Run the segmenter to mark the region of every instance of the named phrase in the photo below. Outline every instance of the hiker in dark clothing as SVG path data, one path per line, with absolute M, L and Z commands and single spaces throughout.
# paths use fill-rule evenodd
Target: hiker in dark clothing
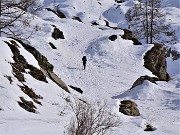
M 83 56 L 82 61 L 83 61 L 84 71 L 86 67 L 86 60 L 87 62 L 86 56 Z

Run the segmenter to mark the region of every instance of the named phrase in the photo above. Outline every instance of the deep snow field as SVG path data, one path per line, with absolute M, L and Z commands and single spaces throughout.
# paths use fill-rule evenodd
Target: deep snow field
M 123 39 L 119 36 L 116 41 L 111 41 L 107 38 L 114 34 L 123 35 L 123 30 L 119 29 L 115 30 L 105 26 L 105 20 L 109 21 L 110 26 L 123 28 L 127 28 L 127 23 L 124 16 L 127 11 L 133 4 L 133 0 L 127 1 L 119 5 L 112 0 L 56 0 L 56 3 L 67 18 L 63 19 L 59 18 L 53 13 L 44 9 L 37 15 L 35 15 L 32 21 L 32 27 L 38 25 L 39 29 L 27 42 L 34 47 L 46 57 L 50 63 L 54 65 L 54 72 L 68 85 L 80 87 L 83 91 L 82 95 L 70 88 L 70 94 L 66 92 L 49 79 L 47 78 L 48 84 L 35 79 L 27 73 L 24 73 L 26 82 L 24 83 L 34 90 L 35 93 L 42 96 L 44 98 L 39 100 L 43 106 L 35 103 L 38 113 L 30 113 L 20 107 L 17 102 L 20 101 L 19 97 L 23 97 L 30 102 L 32 99 L 21 91 L 18 85 L 23 85 L 13 75 L 10 63 L 14 63 L 13 54 L 10 49 L 4 41 L 9 41 L 10 39 L 4 37 L 0 37 L 0 93 L 0 135 L 64 135 L 72 116 L 70 110 L 66 109 L 66 103 L 65 99 L 75 97 L 83 98 L 92 102 L 105 100 L 109 108 L 119 116 L 122 122 L 121 128 L 116 128 L 109 131 L 107 135 L 176 135 L 180 134 L 180 113 L 179 109 L 180 97 L 180 59 L 173 61 L 171 57 L 167 58 L 168 73 L 174 79 L 168 82 L 157 82 L 157 85 L 147 81 L 131 90 L 129 90 L 136 79 L 144 75 L 154 76 L 149 70 L 144 67 L 144 54 L 154 46 L 152 44 L 134 45 L 132 41 Z M 172 26 L 175 30 L 178 38 L 180 34 L 180 11 L 178 0 L 166 1 L 163 2 L 164 10 L 168 11 L 167 21 L 172 21 Z M 127 116 L 119 112 L 119 103 L 126 98 L 136 102 L 140 111 L 141 115 L 137 117 Z M 20 52 L 29 63 L 40 69 L 37 61 L 32 54 L 25 50 L 21 44 L 19 44 Z M 60 39 L 56 40 L 50 36 L 54 28 L 51 26 L 54 25 L 63 32 L 65 39 Z M 54 3 L 50 0 L 40 0 L 45 7 L 49 7 L 53 9 Z M 84 71 L 81 59 L 84 55 L 88 56 L 87 67 Z M 154 126 L 156 130 L 152 132 L 144 132 L 147 123 Z M 180 53 L 180 38 L 177 43 L 169 46 Z M 72 19 L 73 16 L 80 16 L 82 23 Z M 9 83 L 8 79 L 3 76 L 11 76 L 13 80 L 12 84 Z M 57 49 L 50 48 L 49 42 L 53 43 Z M 31 31 L 31 27 L 24 29 L 24 32 L 28 33 Z M 92 26 L 93 20 L 100 24 L 96 26 Z

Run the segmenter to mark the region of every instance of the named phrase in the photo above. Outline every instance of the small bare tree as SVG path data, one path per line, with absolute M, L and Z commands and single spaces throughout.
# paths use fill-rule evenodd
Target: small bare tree
M 126 15 L 126 18 L 128 22 L 129 27 L 133 32 L 134 36 L 139 39 L 146 39 L 146 43 L 153 43 L 160 42 L 160 43 L 173 42 L 171 41 L 174 40 L 175 33 L 174 35 L 174 30 L 171 29 L 170 24 L 165 23 L 166 15 L 164 11 L 162 9 L 160 5 L 161 5 L 161 0 L 139 0 L 139 3 L 137 3 L 131 8 L 129 10 Z M 168 38 L 164 38 L 163 40 L 163 37 L 167 37 L 168 36 Z M 167 35 L 170 33 L 171 35 Z
M 70 106 L 75 116 L 73 117 L 71 122 L 68 128 L 68 131 L 67 131 L 69 135 L 92 135 L 94 134 L 99 135 L 103 135 L 111 128 L 115 127 L 119 127 L 121 124 L 119 117 L 113 114 L 107 109 L 107 105 L 104 103 L 98 103 L 95 105 L 89 104 L 85 102 L 79 100 L 74 103 L 76 104 L 70 104 Z
M 34 13 L 41 9 L 41 6 L 39 5 L 38 0 L 0 0 L 0 32 L 6 34 L 8 36 L 15 36 L 15 37 L 19 34 L 13 29 L 16 24 L 16 22 L 20 22 L 22 24 L 29 25 L 30 19 L 31 19 L 27 12 Z

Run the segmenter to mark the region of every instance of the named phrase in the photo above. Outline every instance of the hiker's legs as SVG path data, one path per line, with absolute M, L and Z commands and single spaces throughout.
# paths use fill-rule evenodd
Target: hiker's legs
M 84 62 L 83 62 L 84 69 L 84 71 L 86 67 L 86 63 Z

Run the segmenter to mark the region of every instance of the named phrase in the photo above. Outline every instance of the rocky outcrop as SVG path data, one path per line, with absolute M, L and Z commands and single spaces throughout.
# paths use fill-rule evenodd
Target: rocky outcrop
M 23 84 L 23 86 L 19 86 L 23 92 L 27 95 L 32 99 L 33 99 L 34 102 L 38 104 L 42 105 L 41 102 L 38 101 L 38 99 L 42 99 L 44 98 L 39 95 L 35 94 L 35 93 L 32 89 L 27 86 L 28 85 Z
M 55 40 L 60 39 L 65 39 L 62 31 L 57 28 L 57 27 L 53 25 L 54 29 L 53 34 L 52 32 L 52 36 Z
M 147 52 L 144 57 L 144 66 L 149 70 L 155 75 L 158 77 L 160 81 L 167 81 L 171 80 L 171 78 L 167 72 L 166 54 L 166 49 L 162 46 L 164 45 L 158 44 L 154 44 L 154 48 L 153 46 L 152 49 Z
M 106 24 L 106 26 L 115 30 L 121 29 L 117 27 L 114 27 L 110 26 L 108 21 L 106 20 L 104 20 Z
M 28 101 L 23 98 L 25 97 L 20 97 L 20 100 L 22 101 L 18 101 L 18 104 L 24 109 L 29 112 L 36 113 L 36 107 L 33 103 L 32 101 Z
M 68 85 L 69 87 L 73 89 L 82 94 L 83 92 L 81 88 L 75 87 L 71 85 Z
M 115 0 L 115 2 L 120 3 L 122 3 L 126 1 L 124 0 Z
M 94 22 L 91 22 L 91 24 L 96 26 L 99 25 L 96 21 L 92 21 Z
M 10 83 L 11 85 L 13 81 L 11 76 L 4 75 L 4 77 L 8 79 Z
M 37 50 L 33 47 L 29 45 L 24 43 L 20 40 L 14 39 L 16 40 L 29 52 L 33 55 L 38 62 L 39 66 L 44 69 L 49 71 L 53 71 L 54 66 L 48 62 L 47 58 L 44 56 Z
M 180 53 L 175 50 L 172 50 L 170 47 L 167 51 L 166 57 L 168 57 L 172 56 L 173 60 L 176 60 L 180 58 Z
M 46 8 L 47 10 L 52 12 L 58 16 L 60 18 L 66 18 L 65 14 L 60 11 L 59 9 L 56 11 L 50 8 Z
M 25 70 L 25 69 L 29 69 L 30 70 L 29 73 L 32 77 L 36 79 L 47 83 L 46 76 L 42 73 L 43 72 L 32 65 L 28 64 L 26 60 L 20 53 L 19 48 L 18 50 L 18 45 L 15 41 L 11 40 L 10 42 L 5 41 L 10 48 L 14 56 L 13 57 L 14 63 L 11 63 L 14 74 L 15 77 L 21 82 L 25 82 L 25 79 L 23 73 L 27 72 Z
M 121 103 L 119 107 L 119 112 L 120 112 L 126 115 L 131 116 L 139 116 L 140 114 L 138 107 L 137 109 L 137 104 L 134 102 L 130 100 L 124 100 L 122 101 L 121 102 Z
M 157 129 L 152 126 L 153 125 L 147 124 L 145 129 L 143 130 L 146 131 L 155 131 Z
M 135 81 L 130 89 L 131 89 L 137 86 L 142 84 L 144 81 L 145 80 L 147 80 L 155 84 L 157 83 L 155 82 L 159 79 L 158 78 L 152 77 L 146 75 L 144 76 L 139 77 L 136 81 Z
M 137 39 L 132 36 L 132 31 L 125 29 L 123 29 L 124 33 L 121 37 L 126 40 L 132 40 L 134 45 L 142 45 L 142 43 L 137 40 Z
M 74 15 L 72 19 L 75 20 L 79 21 L 79 22 L 83 23 L 81 19 L 79 18 L 81 17 L 75 16 Z
M 49 42 L 49 46 L 50 45 L 52 49 L 57 49 L 54 45 L 53 43 Z
M 53 71 L 54 66 L 50 63 L 48 61 L 46 57 L 44 56 L 38 51 L 33 47 L 24 43 L 20 40 L 14 39 L 16 40 L 29 52 L 33 55 L 38 62 L 38 63 L 40 67 L 40 72 L 45 76 L 49 78 L 53 81 L 60 87 L 66 91 L 70 93 L 70 91 L 69 91 L 67 86 Z M 39 74 L 38 71 L 37 74 Z
M 66 92 L 70 93 L 70 92 L 67 86 L 61 79 L 62 78 L 60 78 L 54 73 L 50 71 L 46 70 L 45 70 L 41 68 L 41 71 L 49 78 L 54 82 L 60 87 L 66 91 Z

